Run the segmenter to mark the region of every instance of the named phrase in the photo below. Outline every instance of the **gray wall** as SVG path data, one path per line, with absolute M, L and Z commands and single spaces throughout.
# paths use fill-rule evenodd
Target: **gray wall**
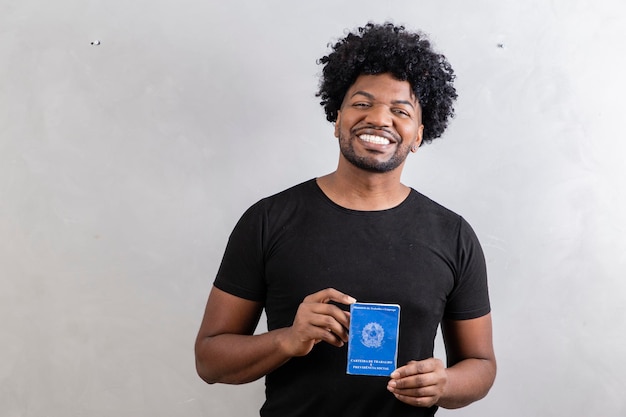
M 334 169 L 337 158 L 336 142 L 314 94 L 320 69 L 315 62 L 347 28 L 387 19 L 425 30 L 455 66 L 459 95 L 457 115 L 445 137 L 421 149 L 408 163 L 402 180 L 468 218 L 484 244 L 490 275 L 499 376 L 488 398 L 464 410 L 439 414 L 471 416 L 626 416 L 625 231 L 626 181 L 624 119 L 626 12 L 622 0 L 436 1 L 205 1 L 3 0 L 0 6 L 0 416 L 254 416 L 263 398 L 262 382 L 241 386 L 206 385 L 195 375 L 192 344 L 228 234 L 241 213 L 257 199 Z

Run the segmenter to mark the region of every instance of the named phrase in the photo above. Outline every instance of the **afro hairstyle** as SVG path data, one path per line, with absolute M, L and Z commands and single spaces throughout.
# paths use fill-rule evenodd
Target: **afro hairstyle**
M 315 96 L 322 98 L 320 103 L 324 108 L 327 120 L 335 123 L 345 95 L 360 74 L 371 75 L 389 73 L 399 81 L 408 81 L 421 107 L 424 127 L 423 140 L 428 143 L 442 135 L 454 113 L 453 104 L 457 96 L 453 83 L 455 76 L 452 68 L 445 56 L 434 51 L 429 40 L 422 32 L 408 32 L 404 26 L 397 26 L 391 23 L 375 24 L 371 22 L 347 35 L 332 46 L 332 52 L 319 59 L 317 64 L 323 64 L 323 69 L 319 89 Z

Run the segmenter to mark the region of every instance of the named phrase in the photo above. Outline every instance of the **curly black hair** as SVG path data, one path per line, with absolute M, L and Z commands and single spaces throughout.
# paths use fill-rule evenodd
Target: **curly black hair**
M 334 123 L 336 119 L 346 93 L 358 76 L 364 74 L 371 75 L 389 73 L 399 80 L 409 82 L 422 110 L 422 122 L 424 126 L 423 140 L 428 143 L 442 135 L 454 113 L 453 104 L 457 96 L 453 83 L 455 76 L 452 68 L 444 55 L 435 52 L 425 34 L 418 32 L 408 32 L 404 26 L 397 26 L 391 23 L 377 24 L 370 22 L 364 27 L 360 27 L 340 40 L 333 46 L 330 54 L 319 59 L 318 64 L 324 65 L 319 90 L 315 96 L 322 98 L 320 103 L 324 108 L 327 120 Z

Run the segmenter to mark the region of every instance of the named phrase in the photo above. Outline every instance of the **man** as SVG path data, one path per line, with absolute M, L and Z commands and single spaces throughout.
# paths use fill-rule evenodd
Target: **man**
M 243 215 L 231 235 L 209 299 L 196 342 L 196 362 L 199 375 L 208 383 L 242 384 L 266 376 L 266 401 L 261 409 L 261 416 L 433 416 L 438 406 L 457 409 L 485 396 L 493 383 L 496 371 L 484 256 L 474 232 L 464 219 L 401 183 L 400 178 L 407 155 L 443 133 L 452 114 L 456 91 L 452 85 L 454 74 L 444 56 L 434 52 L 425 36 L 388 23 L 383 25 L 368 24 L 336 43 L 331 53 L 320 60 L 324 67 L 319 93 L 329 121 L 334 122 L 340 150 L 338 166 L 335 172 L 306 182 L 258 202 Z M 356 301 L 400 304 L 401 308 L 398 355 L 399 367 L 388 377 L 346 375 L 346 361 L 349 321 L 348 306 Z M 441 323 L 448 363 L 432 357 L 436 330 Z M 263 308 L 267 314 L 268 333 L 253 335 Z

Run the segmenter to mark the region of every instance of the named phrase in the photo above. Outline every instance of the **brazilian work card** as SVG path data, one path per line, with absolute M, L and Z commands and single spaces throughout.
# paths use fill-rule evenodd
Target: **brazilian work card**
M 348 349 L 347 374 L 355 375 L 388 376 L 396 369 L 399 325 L 400 315 L 400 306 L 395 304 L 355 303 L 350 306 L 351 316 L 350 320 Z

